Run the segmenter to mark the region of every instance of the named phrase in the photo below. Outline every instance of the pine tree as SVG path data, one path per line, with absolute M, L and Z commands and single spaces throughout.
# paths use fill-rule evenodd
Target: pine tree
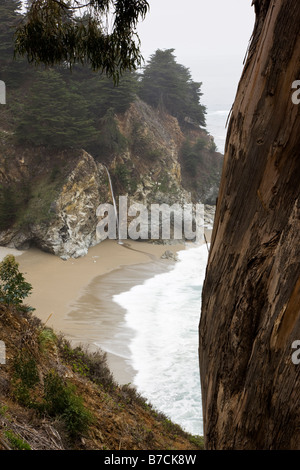
M 1 19 L 0 28 L 0 79 L 5 81 L 8 86 L 14 86 L 19 84 L 22 80 L 22 73 L 24 69 L 28 69 L 25 60 L 18 58 L 17 61 L 14 57 L 14 37 L 15 31 L 22 17 L 20 10 L 22 6 L 22 2 L 19 0 L 0 0 L 0 15 Z
M 10 186 L 0 186 L 0 231 L 8 228 L 14 221 L 16 217 L 17 204 L 16 201 L 15 194 L 13 190 Z
M 49 71 L 37 72 L 37 78 L 30 92 L 24 105 L 18 113 L 17 120 L 16 136 L 20 142 L 26 142 L 35 145 L 46 145 L 63 148 L 72 147 L 78 148 L 83 146 L 95 138 L 96 132 L 93 121 L 89 117 L 87 101 L 77 92 L 74 82 L 68 87 L 64 80 L 58 72 L 53 70 L 47 70 Z
M 193 122 L 197 125 L 205 126 L 205 107 L 200 104 L 201 90 L 202 83 L 194 82 L 191 77 L 190 71 L 182 65 L 177 63 L 174 56 L 174 49 L 158 50 L 151 56 L 149 61 L 144 70 L 141 80 L 141 84 L 139 93 L 141 98 L 151 105 L 157 107 L 164 109 L 177 118 L 182 126 L 186 120 Z
M 1 19 L 0 28 L 0 65 L 1 69 L 8 63 L 13 60 L 14 52 L 14 44 L 13 40 L 14 36 L 14 32 L 20 18 L 20 10 L 23 3 L 19 0 L 0 0 L 0 15 Z
M 116 86 L 113 81 L 113 80 L 103 75 L 98 74 L 90 80 L 83 84 L 86 98 L 90 101 L 90 109 L 96 118 L 103 118 L 109 109 L 114 111 L 116 113 L 124 113 L 136 97 L 138 85 L 136 72 L 125 72 Z

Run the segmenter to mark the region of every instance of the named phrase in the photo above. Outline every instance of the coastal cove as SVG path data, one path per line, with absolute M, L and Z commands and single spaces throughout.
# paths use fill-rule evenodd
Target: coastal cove
M 1 248 L 2 257 L 9 252 L 15 255 L 26 278 L 33 286 L 33 291 L 26 303 L 36 309 L 34 313 L 45 325 L 53 328 L 55 332 L 60 333 L 74 346 L 83 346 L 90 351 L 102 349 L 107 355 L 107 363 L 115 379 L 120 385 L 131 384 L 158 410 L 163 412 L 189 432 L 196 434 L 202 434 L 201 396 L 198 392 L 199 381 L 197 359 L 197 328 L 199 319 L 201 286 L 198 274 L 203 277 L 206 263 L 207 249 L 205 245 L 199 246 L 189 243 L 185 245 L 158 245 L 142 242 L 130 242 L 127 247 L 108 240 L 90 249 L 86 257 L 64 260 L 34 248 L 22 252 Z M 154 343 L 147 349 L 136 346 L 143 338 L 145 327 Z M 167 249 L 179 259 L 176 263 L 171 259 L 160 259 Z M 170 296 L 176 299 L 176 309 L 169 309 L 166 302 Z M 166 336 L 169 328 L 168 324 L 170 317 L 173 323 L 170 339 Z M 151 389 L 158 380 L 158 394 Z M 188 303 L 182 314 L 182 303 Z M 153 361 L 160 364 L 153 369 Z M 205 234 L 209 241 L 210 230 Z M 143 378 L 154 377 L 150 382 Z M 183 344 L 186 353 L 182 353 Z M 199 249 L 202 250 L 201 260 Z
M 108 358 L 108 363 L 115 378 L 120 384 L 132 382 L 133 372 L 132 368 L 125 362 L 123 353 L 116 355 L 107 350 L 114 330 L 117 324 L 122 321 L 123 315 L 122 308 L 112 301 L 112 296 L 127 290 L 131 287 L 159 273 L 169 269 L 175 263 L 168 260 L 162 260 L 161 257 L 166 250 L 176 253 L 180 250 L 185 249 L 184 245 L 156 245 L 144 242 L 129 241 L 130 249 L 118 244 L 115 240 L 107 240 L 89 249 L 87 256 L 74 259 L 63 260 L 58 257 L 35 248 L 23 251 L 6 248 L 1 248 L 0 254 L 1 258 L 10 253 L 17 256 L 17 260 L 26 279 L 33 287 L 32 293 L 25 302 L 36 310 L 34 314 L 47 326 L 62 334 L 74 345 L 82 345 L 91 349 L 99 347 L 103 350 L 102 337 L 105 344 Z M 97 298 L 93 298 L 93 289 L 99 282 L 103 284 L 101 295 Z M 90 308 L 94 301 L 96 312 L 86 311 L 87 294 Z

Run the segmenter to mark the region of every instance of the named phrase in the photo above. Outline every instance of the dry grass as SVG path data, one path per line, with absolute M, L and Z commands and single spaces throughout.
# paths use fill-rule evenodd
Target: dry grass
M 73 349 L 67 341 L 48 328 L 44 328 L 43 324 L 32 314 L 0 306 L 0 339 L 6 343 L 7 363 L 0 366 L 0 449 L 16 448 L 29 448 L 33 450 L 51 449 L 102 450 L 162 450 L 166 449 L 187 450 L 199 450 L 202 446 L 201 440 L 184 432 L 179 426 L 174 424 L 164 415 L 158 412 L 130 386 L 119 386 L 115 381 L 106 363 L 106 355 L 100 351 L 91 353 L 80 347 Z M 50 412 L 45 405 L 45 379 L 51 373 L 55 374 L 62 385 L 72 389 L 73 397 L 72 406 L 79 406 L 79 412 L 86 410 L 92 418 L 87 425 L 73 435 L 66 424 L 64 411 L 71 411 L 68 403 L 61 413 Z M 14 366 L 16 358 L 26 363 L 26 359 L 30 358 L 38 374 L 38 381 L 28 379 L 28 374 L 16 379 Z M 22 405 L 16 394 L 16 384 L 27 383 L 30 400 Z

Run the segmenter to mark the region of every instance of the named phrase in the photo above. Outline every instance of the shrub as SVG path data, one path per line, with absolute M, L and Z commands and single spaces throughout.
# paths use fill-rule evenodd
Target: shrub
M 17 205 L 16 200 L 15 194 L 12 188 L 9 186 L 4 187 L 0 186 L 0 230 L 4 230 L 11 226 L 15 220 L 16 216 Z
M 37 367 L 36 362 L 34 358 L 28 358 L 22 354 L 21 354 L 15 358 L 13 362 L 13 377 L 14 395 L 18 402 L 24 406 L 31 407 L 36 407 L 36 402 L 32 396 L 32 392 L 34 388 L 39 382 L 39 376 Z
M 61 416 L 71 437 L 75 437 L 86 432 L 92 421 L 92 414 L 84 407 L 82 397 L 76 395 L 76 389 L 74 385 L 70 384 L 65 384 L 62 378 L 54 371 L 50 371 L 46 377 L 44 389 L 45 393 L 44 397 L 46 405 L 45 407 L 47 412 L 52 416 Z
M 4 259 L 0 264 L 0 302 L 4 303 L 8 305 L 19 305 L 23 303 L 23 299 L 27 297 L 32 289 L 32 285 L 25 281 L 23 274 L 19 272 L 19 265 L 16 261 L 14 255 L 7 255 Z
M 56 345 L 57 341 L 58 341 L 57 337 L 51 328 L 43 328 L 40 332 L 38 338 L 39 345 L 42 352 L 46 351 L 50 348 Z
M 62 349 L 63 356 L 67 364 L 71 365 L 73 370 L 87 377 L 93 382 L 100 386 L 105 390 L 109 391 L 113 390 L 116 386 L 113 376 L 107 365 L 107 356 L 105 352 L 100 351 L 96 351 L 92 353 L 85 352 L 81 347 L 77 347 L 73 350 L 69 345 L 65 343 Z

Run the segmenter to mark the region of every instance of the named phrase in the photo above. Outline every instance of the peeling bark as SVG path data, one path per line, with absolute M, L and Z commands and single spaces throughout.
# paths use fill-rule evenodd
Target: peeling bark
M 300 15 L 299 0 L 255 0 L 256 22 L 247 59 L 239 85 L 228 129 L 223 170 L 205 282 L 203 287 L 202 308 L 199 332 L 199 355 L 206 449 L 300 449 L 300 366 L 292 363 L 292 342 L 300 339 L 300 246 L 299 242 L 300 224 L 300 106 L 292 103 L 292 82 L 300 78 Z

